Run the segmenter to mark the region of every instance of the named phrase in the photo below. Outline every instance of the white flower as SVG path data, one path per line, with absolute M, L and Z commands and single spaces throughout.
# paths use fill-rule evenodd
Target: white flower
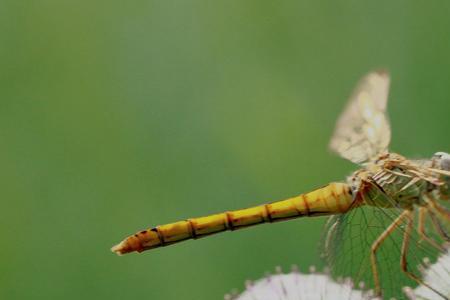
M 447 253 L 440 256 L 436 263 L 432 264 L 426 263 L 428 266 L 424 271 L 423 280 L 430 285 L 437 291 L 443 295 L 450 299 L 450 250 Z M 414 300 L 420 300 L 424 299 L 429 300 L 440 300 L 445 299 L 427 287 L 422 285 L 420 285 L 414 289 L 408 288 L 410 287 L 405 288 L 405 293 L 409 299 Z
M 355 290 L 351 280 L 342 280 L 342 282 L 336 282 L 326 273 L 314 273 L 313 267 L 310 274 L 301 274 L 295 267 L 293 271 L 287 274 L 282 274 L 279 268 L 277 274 L 267 276 L 253 283 L 248 283 L 245 291 L 241 294 L 236 296 L 226 295 L 224 299 L 245 300 L 341 300 L 362 300 L 373 299 L 373 293 L 360 290 Z

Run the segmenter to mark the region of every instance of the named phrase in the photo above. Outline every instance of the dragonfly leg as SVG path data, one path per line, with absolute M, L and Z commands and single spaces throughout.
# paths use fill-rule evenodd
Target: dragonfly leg
M 396 228 L 400 225 L 405 217 L 410 213 L 406 210 L 400 214 L 374 242 L 371 247 L 371 265 L 373 278 L 375 287 L 375 291 L 376 295 L 381 295 L 381 289 L 378 271 L 377 266 L 376 253 L 379 248 L 389 235 L 393 233 Z
M 426 241 L 431 245 L 440 251 L 445 251 L 445 249 L 441 246 L 433 239 L 429 237 L 425 230 L 425 224 L 427 215 L 429 211 L 427 207 L 421 207 L 419 208 L 418 221 L 418 230 L 417 228 L 418 233 L 421 238 L 422 239 Z
M 450 242 L 450 236 L 445 230 L 435 214 L 433 212 L 429 211 L 430 216 L 434 227 L 443 240 Z
M 439 214 L 449 222 L 450 222 L 450 212 L 444 207 L 435 201 L 432 201 L 432 205 Z
M 437 202 L 433 197 L 429 195 L 425 195 L 424 198 L 427 204 L 432 208 L 441 216 L 447 220 L 449 223 L 450 221 L 450 211 L 446 208 Z
M 412 210 L 406 210 L 402 214 L 407 220 L 405 230 L 404 228 L 403 241 L 401 251 L 401 261 L 400 259 L 401 270 L 410 278 L 415 281 L 419 284 L 425 286 L 439 295 L 444 299 L 448 299 L 447 297 L 439 292 L 423 281 L 416 275 L 410 271 L 408 269 L 407 254 L 412 231 L 414 223 L 413 222 L 414 214 Z
M 427 204 L 428 208 L 430 208 L 429 213 L 434 226 L 437 231 L 440 235 L 445 241 L 450 242 L 450 236 L 444 226 L 443 226 L 440 219 L 444 219 L 445 219 L 445 221 L 450 223 L 450 211 L 437 202 L 431 195 L 425 194 L 423 198 Z M 441 218 L 439 219 L 437 216 L 437 214 Z

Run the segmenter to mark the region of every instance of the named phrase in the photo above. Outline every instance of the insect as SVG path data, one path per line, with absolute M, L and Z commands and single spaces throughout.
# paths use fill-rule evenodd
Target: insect
M 450 242 L 450 155 L 444 152 L 437 152 L 429 159 L 408 159 L 398 154 L 388 151 L 391 135 L 390 126 L 386 112 L 390 78 L 386 71 L 373 71 L 361 79 L 337 123 L 330 144 L 331 149 L 342 157 L 361 166 L 343 182 L 334 182 L 308 193 L 287 199 L 240 210 L 230 211 L 204 217 L 189 219 L 144 230 L 130 236 L 111 249 L 118 254 L 142 251 L 202 237 L 229 230 L 235 230 L 259 224 L 281 221 L 301 217 L 330 216 L 325 226 L 323 242 L 323 254 L 334 275 L 352 277 L 355 282 L 362 281 L 374 289 L 377 296 L 401 298 L 400 290 L 403 285 L 423 284 L 443 299 L 450 299 L 450 292 L 438 290 L 431 282 L 425 282 L 421 274 L 425 266 L 424 259 L 432 259 L 445 251 L 445 242 Z

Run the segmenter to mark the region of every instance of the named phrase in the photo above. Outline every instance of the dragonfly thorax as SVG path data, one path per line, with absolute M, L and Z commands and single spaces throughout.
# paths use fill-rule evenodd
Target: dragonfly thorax
M 438 189 L 438 183 L 439 179 L 436 175 L 428 171 L 434 161 L 430 160 L 423 160 L 417 161 L 409 160 L 399 154 L 393 153 L 384 153 L 363 165 L 364 167 L 352 174 L 350 178 L 352 189 L 363 204 L 387 208 L 391 208 L 395 207 L 404 209 L 411 208 L 415 205 L 421 206 L 425 204 L 423 200 L 424 194 L 433 190 Z

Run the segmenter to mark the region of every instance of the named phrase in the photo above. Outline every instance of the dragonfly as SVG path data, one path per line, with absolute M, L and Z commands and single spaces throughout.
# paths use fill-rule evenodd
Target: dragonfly
M 401 298 L 401 286 L 422 284 L 428 288 L 440 299 L 450 299 L 450 289 L 444 292 L 435 286 L 433 280 L 425 280 L 422 274 L 430 260 L 437 257 L 446 251 L 446 243 L 450 242 L 450 154 L 438 151 L 428 159 L 408 159 L 401 155 L 388 150 L 391 138 L 390 123 L 386 112 L 390 81 L 388 71 L 378 70 L 369 73 L 360 80 L 337 122 L 329 146 L 332 151 L 360 167 L 342 182 L 333 182 L 312 191 L 290 198 L 248 208 L 188 219 L 139 231 L 112 247 L 112 251 L 120 255 L 132 252 L 138 252 L 170 245 L 190 239 L 196 239 L 227 231 L 231 231 L 260 224 L 277 222 L 303 217 L 330 216 L 325 226 L 322 245 L 323 255 L 333 274 L 339 277 L 351 277 L 356 282 L 363 282 L 379 296 Z

